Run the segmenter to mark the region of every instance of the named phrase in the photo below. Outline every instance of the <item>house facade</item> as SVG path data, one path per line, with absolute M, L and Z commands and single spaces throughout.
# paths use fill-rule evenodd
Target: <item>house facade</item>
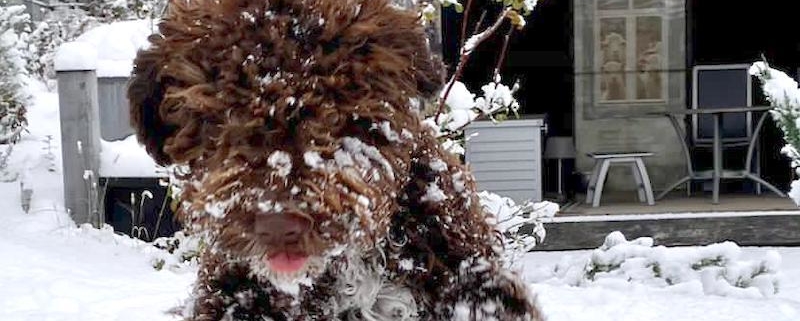
M 577 154 L 574 171 L 585 176 L 592 170 L 593 160 L 586 153 L 648 151 L 656 154 L 646 160 L 654 190 L 662 190 L 686 173 L 686 161 L 678 135 L 665 114 L 698 107 L 696 96 L 706 94 L 711 86 L 700 88 L 697 78 L 697 70 L 740 69 L 764 57 L 774 66 L 796 76 L 800 63 L 800 36 L 788 27 L 800 10 L 800 4 L 795 1 L 773 1 L 759 2 L 720 0 L 540 0 L 525 30 L 516 33 L 512 39 L 503 74 L 506 81 L 521 80 L 522 86 L 519 96 L 525 114 L 543 115 L 548 128 L 546 136 L 573 136 Z M 762 177 L 785 190 L 792 175 L 788 160 L 781 156 L 782 137 L 769 119 L 762 131 L 757 155 Z M 500 38 L 478 50 L 465 75 L 466 82 L 474 88 L 483 82 L 495 64 Z M 461 18 L 459 14 L 445 12 L 443 22 L 444 54 L 449 63 L 454 64 Z M 760 94 L 757 81 L 753 80 L 747 86 L 719 85 L 714 95 L 721 96 L 746 92 L 747 101 L 741 100 L 742 107 L 767 104 Z M 626 168 L 620 168 L 608 176 L 607 189 L 633 190 L 633 179 Z M 692 117 L 687 117 L 682 129 L 691 145 L 697 139 L 697 124 Z M 696 167 L 710 167 L 711 152 L 697 151 Z M 725 155 L 724 164 L 739 162 L 743 154 L 733 151 Z M 735 117 L 723 116 L 725 122 L 736 122 Z

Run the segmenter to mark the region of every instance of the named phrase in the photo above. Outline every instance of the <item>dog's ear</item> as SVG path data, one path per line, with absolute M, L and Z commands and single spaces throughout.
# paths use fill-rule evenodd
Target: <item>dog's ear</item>
M 418 90 L 420 94 L 427 98 L 431 98 L 438 94 L 445 82 L 445 70 L 444 65 L 439 55 L 432 54 L 428 44 L 422 37 L 421 40 L 415 41 L 417 48 L 413 63 L 415 70 L 415 76 Z
M 412 11 L 395 9 L 390 18 L 386 17 L 387 22 L 383 24 L 378 36 L 383 44 L 390 48 L 400 49 L 398 53 L 410 60 L 417 92 L 425 98 L 431 98 L 438 94 L 444 84 L 445 68 L 439 55 L 432 52 L 429 45 L 428 35 L 422 23 L 420 14 Z
M 139 51 L 134 61 L 132 76 L 129 82 L 127 92 L 130 108 L 130 121 L 136 132 L 139 142 L 143 144 L 148 152 L 159 165 L 167 165 L 173 162 L 163 150 L 165 140 L 175 131 L 174 127 L 163 122 L 159 112 L 159 108 L 164 97 L 164 85 L 158 76 L 163 64 L 163 60 L 155 45 L 150 48 Z M 151 43 L 156 42 L 159 35 L 152 35 Z

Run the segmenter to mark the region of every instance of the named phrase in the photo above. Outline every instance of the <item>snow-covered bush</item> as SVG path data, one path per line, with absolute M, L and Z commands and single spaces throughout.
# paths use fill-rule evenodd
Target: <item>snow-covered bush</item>
M 59 7 L 54 10 L 49 12 L 44 16 L 43 20 L 34 27 L 29 38 L 27 51 L 26 68 L 31 75 L 45 82 L 56 77 L 53 63 L 56 49 L 63 43 L 73 40 L 86 31 L 98 24 L 97 19 L 88 15 L 87 13 L 80 9 L 65 7 Z
M 167 239 L 158 239 L 154 242 L 149 243 L 114 231 L 112 226 L 104 224 L 98 228 L 88 223 L 77 227 L 61 228 L 55 231 L 68 236 L 78 236 L 88 240 L 92 239 L 105 244 L 117 244 L 134 250 L 144 255 L 152 265 L 157 270 L 165 269 L 178 272 L 187 271 L 191 271 L 197 264 L 193 251 L 202 248 L 203 245 L 199 243 L 199 239 L 185 236 L 181 233 L 177 233 L 174 237 Z
M 25 72 L 25 64 L 23 50 L 27 35 L 27 28 L 29 21 L 29 17 L 24 11 L 26 7 L 19 5 L 17 6 L 0 6 L 0 144 L 14 143 L 18 140 L 26 124 L 25 115 L 25 108 L 29 98 L 23 89 Z
M 548 201 L 538 203 L 530 202 L 518 205 L 511 199 L 485 191 L 479 194 L 481 203 L 488 213 L 494 214 L 489 218 L 491 223 L 497 225 L 497 229 L 502 233 L 504 245 L 504 264 L 510 268 L 518 268 L 519 258 L 544 240 L 546 233 L 543 224 L 543 219 L 553 217 L 559 209 L 559 205 Z M 527 228 L 531 230 L 521 230 Z
M 732 242 L 718 243 L 700 247 L 674 247 L 654 246 L 652 238 L 644 237 L 628 241 L 621 232 L 613 232 L 606 237 L 604 244 L 586 256 L 576 259 L 566 258 L 551 269 L 534 273 L 531 281 L 564 283 L 576 286 L 586 286 L 603 285 L 613 286 L 623 283 L 634 283 L 659 287 L 679 286 L 694 283 L 700 285 L 704 294 L 713 295 L 743 297 L 768 297 L 778 293 L 780 276 L 779 269 L 781 258 L 777 252 L 769 250 L 761 260 L 741 260 L 741 247 Z
M 800 174 L 800 90 L 796 81 L 783 72 L 772 68 L 765 62 L 755 62 L 750 69 L 750 73 L 756 76 L 762 81 L 764 93 L 771 104 L 776 107 L 770 113 L 778 126 L 782 131 L 787 145 L 781 150 L 785 155 L 791 159 L 791 166 Z M 795 180 L 791 185 L 790 197 L 794 200 L 796 204 L 800 205 L 800 180 Z
M 18 141 L 27 124 L 25 115 L 29 97 L 24 90 L 25 64 L 24 46 L 28 33 L 29 16 L 24 12 L 25 7 L 20 5 L 12 6 L 5 5 L 5 2 L 0 1 L 0 181 L 13 181 L 18 176 L 9 172 L 7 168 L 9 158 L 13 149 L 13 144 Z
M 108 22 L 126 20 L 132 20 L 148 18 L 154 18 L 160 16 L 167 4 L 167 0 L 89 0 L 86 4 L 86 9 L 89 15 L 97 18 L 102 22 Z
M 165 251 L 170 255 L 163 255 L 156 258 L 152 262 L 155 269 L 160 270 L 165 268 L 170 269 L 181 269 L 186 266 L 196 264 L 200 253 L 206 245 L 204 238 L 197 235 L 187 235 L 182 232 L 176 232 L 174 236 L 158 238 L 151 243 L 156 247 Z
M 494 0 L 500 8 L 500 12 L 489 26 L 482 30 L 467 27 L 470 12 L 476 8 L 465 7 L 457 0 L 434 0 L 433 2 L 423 1 L 417 2 L 421 7 L 423 17 L 435 18 L 437 7 L 449 7 L 464 13 L 461 38 L 461 43 L 459 62 L 436 103 L 437 107 L 424 122 L 436 131 L 444 148 L 456 154 L 464 154 L 464 144 L 468 138 L 463 135 L 465 127 L 475 120 L 487 119 L 496 122 L 503 121 L 510 115 L 516 115 L 520 105 L 514 96 L 520 85 L 516 82 L 509 86 L 503 83 L 500 72 L 511 34 L 516 30 L 524 28 L 525 22 L 523 15 L 529 14 L 536 4 L 536 0 Z M 546 202 L 537 203 L 529 202 L 517 206 L 511 199 L 487 191 L 480 194 L 481 203 L 496 221 L 498 230 L 503 240 L 505 265 L 513 268 L 518 259 L 545 238 L 545 232 L 542 219 L 553 216 L 558 210 L 558 204 Z M 481 94 L 472 93 L 460 80 L 465 67 L 476 47 L 503 28 L 506 19 L 511 23 L 505 32 L 505 41 L 498 53 L 498 60 L 492 75 L 487 75 L 488 83 L 481 86 Z M 493 3 L 486 3 L 483 14 L 487 16 Z M 472 35 L 466 34 L 466 29 L 476 29 Z M 532 227 L 527 231 L 522 227 Z
M 28 43 L 26 68 L 32 75 L 46 82 L 55 78 L 53 63 L 56 49 L 62 44 L 74 40 L 91 29 L 103 23 L 159 17 L 166 6 L 167 0 L 141 0 L 131 1 L 109 0 L 94 0 L 87 3 L 85 7 L 79 7 L 59 6 L 46 14 L 42 21 L 33 28 Z

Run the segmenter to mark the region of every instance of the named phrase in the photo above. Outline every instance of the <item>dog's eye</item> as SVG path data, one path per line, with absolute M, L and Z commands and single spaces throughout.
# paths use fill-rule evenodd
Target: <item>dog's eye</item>
M 371 50 L 371 46 L 368 44 L 363 44 L 363 45 L 359 47 L 355 50 L 355 54 L 363 56 L 366 56 L 370 54 Z
M 340 46 L 340 38 L 336 38 L 328 42 L 322 44 L 323 54 L 330 54 L 337 50 Z

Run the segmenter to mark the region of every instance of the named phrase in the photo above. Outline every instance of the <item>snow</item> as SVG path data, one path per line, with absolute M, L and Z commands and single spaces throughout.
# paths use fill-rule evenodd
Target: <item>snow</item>
M 55 69 L 58 71 L 77 71 L 96 70 L 97 66 L 98 54 L 95 48 L 86 43 L 80 42 L 68 42 L 61 45 L 56 52 L 54 63 Z
M 0 229 L 0 255 L 8 259 L 0 267 L 0 310 L 0 320 L 175 320 L 165 312 L 179 305 L 188 294 L 194 276 L 192 270 L 179 273 L 165 270 L 155 271 L 148 256 L 148 249 L 156 250 L 149 245 L 116 235 L 112 231 L 70 226 L 41 226 L 35 230 L 22 228 L 26 224 L 7 224 L 11 221 L 22 223 L 31 218 L 6 212 L 3 216 L 5 222 Z
M 391 125 L 388 121 L 384 121 L 377 124 L 372 124 L 371 130 L 379 130 L 382 135 L 390 142 L 400 142 L 400 136 L 396 132 L 391 129 Z
M 323 166 L 324 161 L 321 156 L 319 152 L 315 151 L 306 151 L 303 156 L 304 157 L 304 161 L 307 166 L 313 169 L 317 169 Z
M 638 282 L 626 282 L 620 279 L 604 282 L 596 282 L 580 286 L 568 285 L 557 279 L 541 279 L 559 266 L 588 259 L 592 251 L 531 252 L 525 257 L 523 277 L 533 283 L 532 287 L 538 295 L 538 301 L 549 321 L 589 321 L 642 321 L 671 321 L 675 320 L 712 321 L 757 320 L 762 321 L 800 321 L 800 248 L 792 247 L 771 248 L 747 247 L 741 249 L 740 260 L 757 260 L 774 254 L 766 254 L 773 251 L 783 258 L 779 268 L 783 275 L 779 292 L 771 297 L 738 295 L 730 296 L 704 293 L 703 280 L 694 280 L 667 287 L 655 286 Z M 698 247 L 679 247 L 677 251 L 693 251 Z
M 341 166 L 345 166 L 348 161 L 352 162 L 352 158 L 365 168 L 370 168 L 371 164 L 370 161 L 380 164 L 383 169 L 390 179 L 395 179 L 393 168 L 389 162 L 376 147 L 369 145 L 354 137 L 344 137 L 342 140 L 343 150 L 346 154 L 342 155 L 339 150 L 336 151 L 334 156 L 337 162 Z M 345 163 L 339 163 L 341 158 Z
M 276 174 L 280 177 L 285 177 L 291 172 L 292 168 L 292 164 L 291 155 L 283 151 L 277 150 L 271 153 L 267 160 L 269 166 L 276 170 Z
M 20 174 L 16 182 L 0 182 L 0 248 L 0 257 L 4 258 L 0 267 L 0 320 L 8 321 L 35 320 L 93 321 L 118 320 L 178 320 L 166 312 L 178 306 L 188 297 L 196 272 L 195 267 L 174 268 L 170 265 L 159 271 L 153 268 L 153 263 L 160 259 L 168 262 L 166 253 L 146 243 L 116 234 L 109 227 L 98 229 L 85 226 L 76 227 L 63 207 L 63 186 L 61 174 L 60 132 L 57 95 L 47 91 L 43 85 L 34 83 L 27 89 L 33 95 L 33 104 L 28 108 L 29 132 L 25 133 L 11 155 L 9 169 Z M 26 214 L 20 203 L 20 184 L 33 190 L 30 209 Z
M 422 196 L 420 200 L 424 202 L 428 202 L 437 203 L 443 201 L 447 199 L 447 195 L 442 191 L 436 183 L 432 182 L 427 185 L 426 194 Z
M 429 165 L 432 170 L 436 172 L 443 172 L 447 170 L 447 165 L 443 160 L 439 159 L 435 159 L 431 161 Z
M 513 269 L 518 267 L 520 257 L 531 250 L 546 237 L 546 233 L 543 223 L 554 216 L 559 209 L 559 204 L 546 201 L 537 203 L 529 202 L 522 204 L 516 204 L 514 200 L 488 191 L 479 192 L 480 203 L 487 213 L 493 213 L 486 219 L 490 224 L 494 224 L 497 230 L 501 232 L 504 249 L 503 253 L 506 266 Z M 524 234 L 519 233 L 520 228 L 527 225 L 533 226 L 532 233 Z M 455 186 L 462 185 L 456 182 L 464 175 L 460 173 L 453 177 Z M 463 188 L 456 187 L 457 191 Z
M 797 133 L 800 127 L 800 89 L 797 82 L 785 73 L 779 70 L 771 68 L 765 61 L 755 62 L 748 71 L 751 75 L 759 77 L 762 83 L 762 88 L 771 105 L 775 107 L 770 113 L 778 126 L 784 134 L 784 140 L 789 141 L 781 150 L 782 153 L 791 159 L 791 165 L 797 172 L 800 167 L 800 153 L 797 149 L 798 140 Z M 796 180 L 791 183 L 791 190 L 788 195 L 794 200 L 796 204 L 800 205 L 800 181 Z
M 435 123 L 443 125 L 447 130 L 456 130 L 464 126 L 477 118 L 480 115 L 472 109 L 476 107 L 475 94 L 470 92 L 462 82 L 456 81 L 452 86 L 445 100 L 445 104 L 451 109 L 448 113 L 440 116 Z M 446 88 L 440 93 L 440 98 L 445 96 Z
M 56 70 L 96 70 L 97 77 L 128 77 L 131 73 L 133 60 L 138 50 L 148 46 L 147 37 L 153 33 L 155 22 L 150 20 L 136 20 L 132 21 L 124 21 L 101 25 L 86 32 L 73 41 L 61 45 L 57 52 L 55 60 Z
M 168 312 L 181 304 L 189 295 L 196 270 L 195 266 L 167 264 L 162 270 L 153 269 L 154 263 L 165 258 L 165 253 L 146 243 L 113 233 L 109 228 L 76 227 L 64 209 L 60 147 L 60 134 L 57 97 L 42 85 L 32 84 L 28 91 L 33 95 L 33 103 L 28 110 L 30 126 L 10 157 L 9 170 L 19 174 L 17 181 L 0 183 L 0 249 L 0 257 L 6 258 L 0 266 L 0 320 L 147 320 L 158 321 L 179 319 Z M 739 247 L 729 242 L 705 247 L 696 246 L 665 248 L 653 244 L 652 239 L 627 240 L 621 235 L 614 234 L 596 250 L 527 253 L 516 267 L 537 293 L 539 303 L 549 321 L 627 320 L 670 321 L 674 320 L 721 321 L 747 320 L 800 321 L 800 247 L 767 248 L 757 247 Z M 129 137 L 121 142 L 103 142 L 104 171 L 134 165 L 120 162 L 142 151 Z M 382 164 L 383 159 L 370 151 L 372 147 L 354 139 L 342 152 L 353 158 L 365 158 L 368 162 Z M 596 273 L 593 281 L 580 279 L 587 263 L 592 261 L 620 267 L 615 270 Z M 704 257 L 726 257 L 725 266 L 710 265 L 700 271 L 685 266 Z M 22 211 L 20 184 L 34 190 L 29 213 Z M 653 273 L 652 262 L 659 262 L 662 267 L 660 277 Z M 319 165 L 319 158 L 309 153 L 307 163 Z M 738 215 L 778 215 L 774 212 L 738 213 Z M 665 282 L 665 275 L 674 275 L 679 282 Z M 741 280 L 746 281 L 747 287 L 732 286 Z M 732 213 L 710 213 L 702 215 L 728 215 Z M 401 298 L 401 292 L 385 299 Z M 146 171 L 154 170 L 146 163 Z M 550 213 L 543 209 L 539 213 Z
M 138 143 L 134 134 L 122 140 L 110 142 L 101 140 L 100 167 L 99 171 L 101 176 L 110 177 L 162 177 L 166 176 L 165 169 L 157 165 L 151 157 L 147 153 L 143 146 Z

